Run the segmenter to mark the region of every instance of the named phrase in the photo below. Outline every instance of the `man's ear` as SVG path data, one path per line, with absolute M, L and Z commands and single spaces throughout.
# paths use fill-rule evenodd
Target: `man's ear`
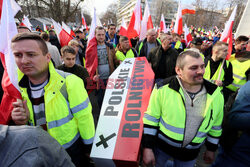
M 181 74 L 181 69 L 177 66 L 176 65 L 175 70 L 177 75 L 180 76 Z
M 46 54 L 47 62 L 49 63 L 51 59 L 51 54 L 49 53 Z

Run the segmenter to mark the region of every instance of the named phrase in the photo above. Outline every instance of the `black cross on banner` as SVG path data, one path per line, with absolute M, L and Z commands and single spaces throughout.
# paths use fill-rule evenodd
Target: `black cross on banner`
M 104 145 L 102 146 L 106 149 L 108 146 L 107 141 L 116 136 L 116 134 L 114 133 L 110 135 L 107 137 L 105 139 L 103 135 L 101 135 L 99 136 L 100 140 L 97 144 L 96 142 L 96 146 L 99 147 L 100 145 Z
M 131 64 L 133 63 L 129 61 L 131 60 L 127 60 L 127 62 L 125 59 L 125 64 Z

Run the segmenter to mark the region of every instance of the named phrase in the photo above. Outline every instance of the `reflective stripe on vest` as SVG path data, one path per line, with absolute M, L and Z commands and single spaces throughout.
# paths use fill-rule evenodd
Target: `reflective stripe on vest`
M 89 139 L 82 139 L 83 143 L 87 145 L 90 144 L 92 144 L 94 140 L 94 137 L 93 137 Z
M 221 66 L 222 66 L 222 62 L 220 62 L 220 64 L 217 69 L 213 76 L 211 78 L 211 71 L 210 64 L 210 60 L 208 60 L 207 66 L 206 66 L 204 75 L 203 76 L 203 77 L 213 83 L 215 80 L 218 80 L 218 78 Z M 219 79 L 221 81 L 225 80 L 224 79 L 225 72 L 223 66 L 222 69 L 221 75 Z M 229 67 L 229 63 L 226 59 L 225 63 L 226 62 L 227 69 Z
M 184 135 L 184 133 L 185 129 L 183 128 L 179 128 L 172 126 L 168 124 L 167 124 L 161 117 L 160 122 L 166 129 L 175 133 L 181 134 Z M 203 132 L 198 131 L 196 137 L 202 138 L 207 136 L 207 134 Z
M 118 50 L 116 53 L 116 58 L 121 61 L 123 61 L 127 58 L 134 58 L 134 54 L 131 48 L 129 51 L 128 50 L 125 57 L 124 53 Z
M 146 134 L 153 135 L 153 136 L 157 134 L 157 129 L 152 128 L 148 128 L 144 127 L 144 134 Z
M 182 146 L 185 133 L 186 123 L 185 125 L 186 116 L 185 111 L 186 113 L 185 105 L 182 99 L 184 98 L 184 94 L 182 89 L 179 89 L 179 92 L 174 91 L 166 85 L 158 89 L 156 88 L 153 90 L 148 108 L 148 111 L 144 115 L 143 119 L 143 123 L 148 126 L 144 127 L 144 133 L 150 135 L 156 135 L 155 129 L 159 126 L 159 131 L 167 136 L 171 141 L 167 141 L 175 145 Z M 203 143 L 208 135 L 216 137 L 221 135 L 221 122 L 223 117 L 223 113 L 219 111 L 222 109 L 221 105 L 213 105 L 216 104 L 223 104 L 224 100 L 220 90 L 219 86 L 212 95 L 208 94 L 207 95 L 206 107 L 202 115 L 203 120 L 200 126 L 191 142 L 192 142 L 190 148 L 194 145 Z M 157 99 L 162 94 L 161 100 Z M 216 115 L 218 118 L 212 120 Z M 168 112 L 168 115 L 163 113 Z M 164 96 L 168 94 L 168 97 Z M 173 142 L 175 141 L 181 141 L 179 142 Z M 163 141 L 168 140 L 167 138 Z M 156 107 L 153 105 L 157 105 Z M 179 119 L 172 119 L 177 118 Z
M 75 143 L 80 136 L 80 135 L 78 132 L 75 137 L 69 142 L 65 144 L 61 145 L 66 149 L 69 148 L 71 145 Z
M 250 60 L 249 60 L 242 62 L 241 62 L 236 59 L 232 60 L 231 62 L 233 69 L 233 83 L 226 87 L 233 91 L 235 91 L 241 87 L 246 83 L 246 77 L 245 73 L 250 67 Z
M 159 138 L 167 143 L 172 146 L 180 148 L 182 147 L 182 144 L 181 143 L 177 143 L 170 140 L 161 134 L 158 134 L 158 138 Z M 190 149 L 197 149 L 201 147 L 204 143 L 204 140 L 201 144 L 200 142 L 199 144 L 194 146 L 189 144 L 186 146 L 185 147 L 185 148 Z

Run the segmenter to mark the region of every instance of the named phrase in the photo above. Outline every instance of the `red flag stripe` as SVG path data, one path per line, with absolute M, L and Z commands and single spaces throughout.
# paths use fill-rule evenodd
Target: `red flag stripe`
M 195 10 L 185 9 L 182 10 L 182 15 L 189 14 L 195 14 Z
M 152 18 L 150 14 L 148 19 L 147 26 L 147 30 L 155 28 L 153 26 Z
M 1 21 L 2 9 L 3 4 L 3 0 L 0 0 L 0 23 Z
M 60 43 L 62 47 L 66 45 L 68 45 L 68 43 L 74 38 L 63 29 L 62 30 L 59 34 Z
M 127 36 L 127 30 L 122 26 L 121 26 L 119 34 L 121 36 Z
M 89 73 L 91 79 L 93 78 L 96 72 L 97 67 L 98 65 L 97 48 L 97 41 L 95 37 L 93 38 L 89 41 L 88 46 L 86 50 L 86 68 Z

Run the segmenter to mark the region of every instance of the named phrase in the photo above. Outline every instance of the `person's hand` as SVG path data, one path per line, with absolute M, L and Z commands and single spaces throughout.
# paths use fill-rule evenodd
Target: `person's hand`
M 143 151 L 143 162 L 145 166 L 146 166 L 150 165 L 155 166 L 155 157 L 153 152 L 152 149 L 148 148 L 144 148 Z
M 11 113 L 12 120 L 16 123 L 15 124 L 19 125 L 23 125 L 27 124 L 28 121 L 30 116 L 29 110 L 27 106 L 27 102 L 26 100 L 24 101 L 18 99 L 17 102 L 13 102 L 12 104 L 14 108 L 13 109 Z
M 206 151 L 203 156 L 203 159 L 206 164 L 210 164 L 214 161 L 215 155 L 215 153 L 211 151 L 206 150 Z
M 222 81 L 218 80 L 215 80 L 215 84 L 218 86 L 222 86 L 223 82 L 222 84 Z
M 79 41 L 79 43 L 80 47 L 84 49 L 84 45 Z
M 93 77 L 93 81 L 96 82 L 99 80 L 100 75 L 96 75 Z

